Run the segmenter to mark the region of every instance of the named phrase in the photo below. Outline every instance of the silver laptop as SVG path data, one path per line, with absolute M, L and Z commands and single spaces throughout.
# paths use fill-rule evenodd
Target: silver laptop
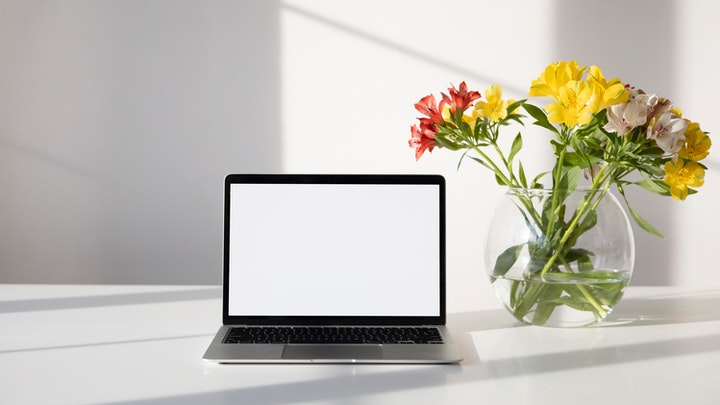
M 449 363 L 461 361 L 461 357 L 445 326 L 445 181 L 440 175 L 306 175 L 230 174 L 225 179 L 223 323 L 204 355 L 205 360 L 227 363 L 309 363 Z

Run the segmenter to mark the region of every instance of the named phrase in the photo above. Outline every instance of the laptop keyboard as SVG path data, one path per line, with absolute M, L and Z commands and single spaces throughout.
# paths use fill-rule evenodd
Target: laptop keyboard
M 223 342 L 231 344 L 256 343 L 269 343 L 280 344 L 285 343 L 308 344 L 413 344 L 438 344 L 443 343 L 439 330 L 433 327 L 328 327 L 324 326 L 292 327 L 244 326 L 242 327 L 231 327 Z

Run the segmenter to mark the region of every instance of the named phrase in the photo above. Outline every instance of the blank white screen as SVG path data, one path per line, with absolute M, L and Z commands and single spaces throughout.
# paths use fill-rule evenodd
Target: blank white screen
M 231 184 L 229 259 L 229 315 L 259 316 L 436 316 L 440 314 L 439 275 L 439 185 L 383 185 Z

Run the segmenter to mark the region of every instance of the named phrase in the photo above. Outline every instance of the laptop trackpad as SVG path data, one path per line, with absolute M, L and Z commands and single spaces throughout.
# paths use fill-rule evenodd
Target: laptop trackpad
M 382 359 L 382 349 L 380 345 L 364 345 L 342 344 L 338 345 L 326 344 L 322 345 L 308 344 L 287 344 L 284 349 L 282 358 L 287 359 L 310 359 L 325 360 L 348 359 Z

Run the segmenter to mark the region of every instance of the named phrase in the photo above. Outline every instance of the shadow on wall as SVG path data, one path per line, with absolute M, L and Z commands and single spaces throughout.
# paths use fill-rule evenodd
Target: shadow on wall
M 582 65 L 598 65 L 608 78 L 619 77 L 625 82 L 672 99 L 675 89 L 675 66 L 667 62 L 675 60 L 672 55 L 676 34 L 673 28 L 676 5 L 674 0 L 666 0 L 629 2 L 620 0 L 597 1 L 555 0 L 555 57 L 559 60 L 575 59 Z M 672 283 L 671 252 L 670 242 L 658 238 L 634 226 L 636 245 L 636 263 L 632 284 L 645 285 L 667 285 Z M 634 187 L 626 190 L 631 206 L 664 234 L 669 235 L 673 233 L 672 201 Z
M 281 171 L 279 54 L 279 2 L 179 1 L 130 2 L 114 0 L 103 2 L 14 2 L 3 5 L 0 15 L 0 52 L 4 57 L 0 70 L 0 184 L 3 190 L 0 207 L 0 282 L 219 284 L 221 279 L 222 249 L 222 179 L 227 173 L 242 171 Z

